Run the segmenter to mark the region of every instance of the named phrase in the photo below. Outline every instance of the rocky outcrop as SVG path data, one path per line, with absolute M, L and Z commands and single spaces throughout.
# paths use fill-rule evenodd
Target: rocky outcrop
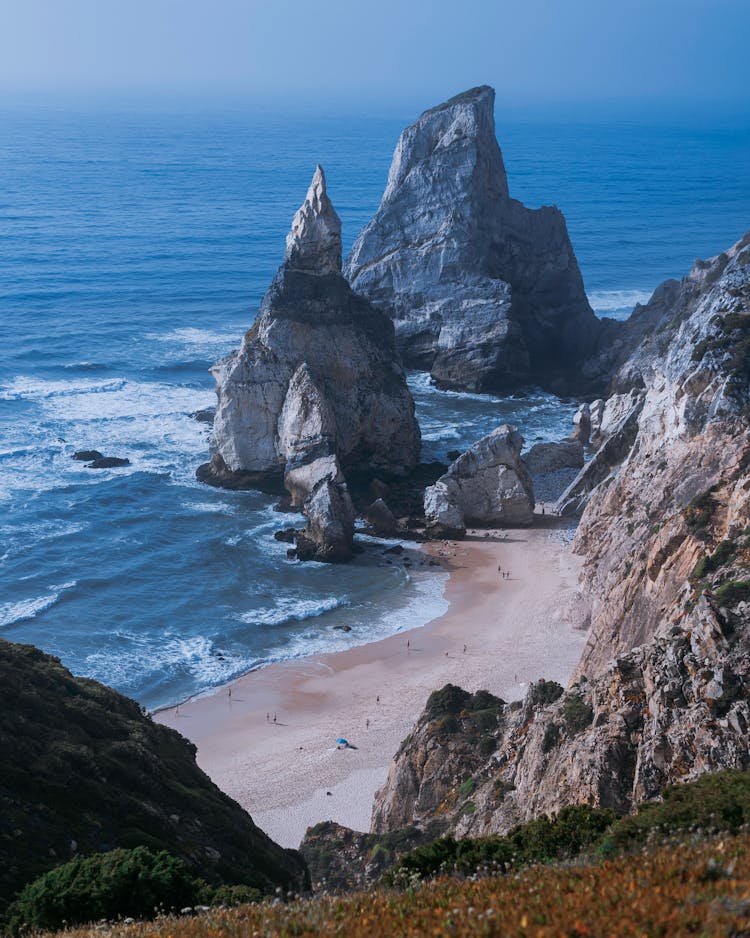
M 389 318 L 351 290 L 341 273 L 341 225 L 327 194 L 323 170 L 318 166 L 304 203 L 292 221 L 283 262 L 262 302 L 258 318 L 238 349 L 212 367 L 217 387 L 218 404 L 215 412 L 211 463 L 199 471 L 199 478 L 225 485 L 255 483 L 267 477 L 283 477 L 294 506 L 306 511 L 309 520 L 302 552 L 324 559 L 342 559 L 351 549 L 354 515 L 343 474 L 351 470 L 399 474 L 417 464 L 421 438 L 413 404 L 395 348 L 393 326 Z
M 451 464 L 447 472 L 425 490 L 424 507 L 428 528 L 437 536 L 463 536 L 467 525 L 528 525 L 533 521 L 534 497 L 532 482 L 520 456 L 523 440 L 515 427 L 503 425 L 481 439 Z
M 680 288 L 664 289 L 674 300 L 673 318 L 661 311 L 661 343 L 649 335 L 619 369 L 622 376 L 638 375 L 637 387 L 621 387 L 617 397 L 588 410 L 599 449 L 581 475 L 590 482 L 574 548 L 585 556 L 582 592 L 592 618 L 588 642 L 570 688 L 541 683 L 531 687 L 524 701 L 506 705 L 486 694 L 481 702 L 457 687 L 434 695 L 414 732 L 402 745 L 374 808 L 374 833 L 443 818 L 449 831 L 462 836 L 503 832 L 521 821 L 580 802 L 627 812 L 640 801 L 657 798 L 665 786 L 723 768 L 750 769 L 750 434 L 750 234 L 729 251 L 697 267 Z
M 510 197 L 503 160 L 495 134 L 493 89 L 486 86 L 473 89 L 427 111 L 401 135 L 394 154 L 387 186 L 377 213 L 361 232 L 346 263 L 346 272 L 353 287 L 387 312 L 395 321 L 398 344 L 405 362 L 429 369 L 439 386 L 477 391 L 509 388 L 533 380 L 548 387 L 581 386 L 580 364 L 595 351 L 605 328 L 590 309 L 563 215 L 554 207 L 532 210 Z
M 246 883 L 272 895 L 276 888 L 297 890 L 305 887 L 308 872 L 298 853 L 277 846 L 255 825 L 249 815 L 211 782 L 195 763 L 195 747 L 175 731 L 150 720 L 137 703 L 92 680 L 74 677 L 58 660 L 30 646 L 0 642 L 0 911 L 27 882 L 74 857 L 142 844 L 181 857 L 193 871 L 210 882 Z
M 523 460 L 528 472 L 533 475 L 541 475 L 565 469 L 574 469 L 584 467 L 584 451 L 583 446 L 580 442 L 571 440 L 564 440 L 557 442 L 536 443 L 524 456 Z

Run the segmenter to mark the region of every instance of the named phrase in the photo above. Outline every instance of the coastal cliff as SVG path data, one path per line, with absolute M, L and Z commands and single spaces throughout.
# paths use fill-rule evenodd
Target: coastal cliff
M 594 429 L 600 438 L 599 476 L 593 477 L 573 549 L 584 555 L 583 592 L 591 622 L 588 642 L 569 688 L 543 681 L 530 686 L 524 701 L 508 704 L 483 692 L 472 695 L 451 685 L 433 695 L 412 734 L 403 742 L 373 809 L 372 832 L 381 833 L 441 821 L 444 830 L 461 836 L 505 832 L 518 823 L 580 802 L 626 814 L 642 801 L 658 798 L 667 786 L 725 768 L 750 768 L 750 461 L 750 233 L 728 251 L 698 266 L 681 284 L 661 288 L 640 316 L 659 320 L 619 364 L 614 386 L 620 392 L 597 412 Z M 671 312 L 662 304 L 671 295 Z
M 296 852 L 282 849 L 263 833 L 241 807 L 217 788 L 195 763 L 195 747 L 178 733 L 147 718 L 137 703 L 92 680 L 74 677 L 56 659 L 30 646 L 0 642 L 0 913 L 22 886 L 76 856 L 84 856 L 121 847 L 143 846 L 169 852 L 210 883 L 249 884 L 264 893 L 303 888 L 308 878 L 304 862 Z
M 395 349 L 393 325 L 387 316 L 351 290 L 342 273 L 341 223 L 327 195 L 324 172 L 318 166 L 304 202 L 292 221 L 282 264 L 262 302 L 256 322 L 245 336 L 240 348 L 212 367 L 218 398 L 213 430 L 212 461 L 198 470 L 198 478 L 209 483 L 232 486 L 256 484 L 269 477 L 283 480 L 295 506 L 309 517 L 303 541 L 298 543 L 299 555 L 324 560 L 344 559 L 351 554 L 355 515 L 344 474 L 347 470 L 399 474 L 417 465 L 421 436 L 414 414 L 414 405 Z
M 580 365 L 595 352 L 606 328 L 589 307 L 563 214 L 553 206 L 532 210 L 510 197 L 502 155 L 495 135 L 494 90 L 486 85 L 466 92 L 426 112 L 402 133 L 394 154 L 384 195 L 377 213 L 359 234 L 344 269 L 353 287 L 394 319 L 398 347 L 406 363 L 430 370 L 433 380 L 443 387 L 477 391 L 513 388 L 533 380 L 549 388 L 581 383 Z M 595 381 L 596 368 L 591 367 L 588 380 Z

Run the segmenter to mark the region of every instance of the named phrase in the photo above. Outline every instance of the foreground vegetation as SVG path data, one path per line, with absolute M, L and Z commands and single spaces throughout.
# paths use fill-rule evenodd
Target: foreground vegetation
M 301 900 L 286 904 L 268 902 L 231 909 L 211 910 L 192 917 L 164 917 L 152 922 L 70 932 L 68 938 L 92 938 L 106 934 L 114 938 L 263 938 L 293 936 L 341 935 L 350 938 L 379 938 L 383 936 L 471 936 L 494 935 L 542 938 L 601 936 L 616 938 L 698 935 L 708 938 L 750 935 L 750 834 L 745 831 L 733 836 L 716 835 L 701 842 L 662 847 L 589 864 L 570 867 L 537 866 L 512 875 L 475 878 L 444 877 L 404 890 L 375 890 L 346 897 Z
M 70 862 L 26 887 L 9 911 L 5 929 L 14 933 L 88 921 L 153 915 L 153 909 L 170 910 L 213 905 L 179 917 L 165 915 L 151 923 L 103 925 L 71 933 L 79 938 L 107 933 L 128 938 L 203 938 L 326 935 L 509 935 L 542 936 L 717 935 L 750 938 L 750 773 L 728 770 L 668 789 L 662 802 L 644 805 L 637 815 L 620 818 L 607 811 L 572 805 L 551 818 L 541 817 L 502 836 L 471 840 L 439 839 L 402 856 L 377 887 L 342 897 L 246 902 L 261 895 L 246 887 L 215 887 L 196 878 L 181 860 L 144 849 L 116 851 Z

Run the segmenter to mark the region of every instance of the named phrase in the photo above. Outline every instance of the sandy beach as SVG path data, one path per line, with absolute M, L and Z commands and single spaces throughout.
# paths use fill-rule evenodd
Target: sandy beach
M 543 677 L 566 683 L 580 655 L 586 634 L 577 626 L 576 603 L 579 559 L 572 555 L 560 519 L 537 514 L 533 528 L 503 531 L 470 531 L 462 542 L 434 542 L 426 548 L 450 571 L 446 589 L 447 613 L 425 625 L 355 649 L 273 665 L 245 676 L 212 695 L 200 697 L 154 715 L 158 720 L 175 728 L 198 746 L 198 763 L 218 785 L 249 811 L 258 825 L 283 846 L 297 847 L 308 826 L 329 819 L 360 830 L 368 830 L 374 793 L 384 783 L 392 757 L 418 717 L 430 692 L 450 681 L 473 691 L 483 687 L 509 701 L 522 696 L 527 683 Z M 347 739 L 355 748 L 336 748 L 338 737 Z

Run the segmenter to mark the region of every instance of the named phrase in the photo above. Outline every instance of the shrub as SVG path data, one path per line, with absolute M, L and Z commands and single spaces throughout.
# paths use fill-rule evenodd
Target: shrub
M 431 721 L 441 716 L 458 714 L 463 710 L 471 696 L 468 692 L 457 686 L 449 683 L 442 688 L 431 693 L 427 701 L 425 711 L 426 718 Z
M 560 729 L 559 725 L 551 721 L 546 727 L 542 743 L 542 750 L 545 754 L 550 752 L 557 744 L 559 739 Z
M 487 756 L 491 755 L 497 748 L 497 742 L 496 738 L 490 735 L 486 735 L 481 738 L 479 745 L 480 752 L 484 755 Z
M 736 546 L 734 542 L 729 540 L 723 540 L 717 547 L 713 554 L 705 556 L 699 560 L 694 569 L 691 577 L 696 580 L 702 578 L 710 573 L 714 572 L 733 558 L 736 550 Z
M 50 871 L 26 886 L 7 910 L 7 919 L 12 933 L 29 926 L 39 929 L 58 929 L 64 924 L 78 924 L 104 919 L 153 916 L 155 909 L 173 910 L 198 903 L 209 896 L 210 887 L 190 873 L 183 861 L 164 851 L 154 853 L 144 846 L 129 850 L 120 849 L 83 858 L 78 857 Z
M 561 685 L 553 681 L 546 681 L 543 679 L 532 685 L 530 693 L 531 701 L 534 705 L 542 706 L 546 706 L 556 701 L 563 695 L 564 691 Z
M 576 735 L 590 725 L 593 719 L 593 710 L 590 705 L 586 703 L 580 695 L 575 693 L 570 695 L 565 701 L 563 705 L 562 712 L 568 732 L 572 735 Z
M 410 881 L 414 878 L 427 879 L 444 872 L 456 872 L 467 875 L 489 870 L 501 870 L 576 856 L 586 847 L 596 844 L 617 818 L 611 811 L 581 806 L 566 807 L 557 815 L 551 818 L 544 816 L 512 830 L 507 836 L 458 840 L 449 836 L 417 849 L 403 857 L 384 880 L 391 885 Z M 476 809 L 473 803 L 469 802 L 468 812 Z
M 720 605 L 728 607 L 733 607 L 741 602 L 750 600 L 750 581 L 746 580 L 744 581 L 731 581 L 721 586 L 716 592 L 716 600 Z
M 731 769 L 705 775 L 692 782 L 670 786 L 665 790 L 662 802 L 643 804 L 636 815 L 622 818 L 613 827 L 603 844 L 603 852 L 610 853 L 614 850 L 641 843 L 654 836 L 662 838 L 699 830 L 704 831 L 736 832 L 741 826 L 750 822 L 750 773 Z

